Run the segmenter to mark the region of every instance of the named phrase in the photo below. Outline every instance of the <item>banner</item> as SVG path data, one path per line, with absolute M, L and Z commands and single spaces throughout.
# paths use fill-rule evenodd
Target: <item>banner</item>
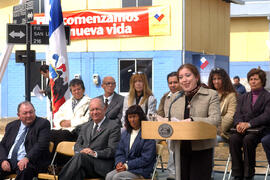
M 87 10 L 67 12 L 63 12 L 64 22 L 65 25 L 69 25 L 71 29 L 70 32 L 70 37 L 72 40 L 77 39 L 87 39 L 110 38 L 133 37 L 151 36 L 166 35 L 170 34 L 170 6 L 156 6 L 158 7 L 138 8 L 127 8 L 115 9 L 103 10 Z M 34 19 L 34 24 L 41 24 L 45 23 L 44 14 L 35 14 Z
M 68 80 L 69 82 L 69 71 L 66 46 L 66 40 L 64 28 L 62 12 L 61 7 L 60 0 L 50 0 L 50 9 L 49 13 L 50 17 L 49 24 L 49 48 L 47 57 L 49 62 L 50 81 L 52 96 L 52 110 L 53 114 L 57 112 L 60 107 L 69 97 Z

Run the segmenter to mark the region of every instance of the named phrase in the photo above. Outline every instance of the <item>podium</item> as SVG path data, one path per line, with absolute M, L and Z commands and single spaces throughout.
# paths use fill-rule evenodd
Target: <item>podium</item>
M 217 131 L 216 127 L 213 125 L 200 121 L 185 122 L 159 121 L 142 121 L 141 130 L 141 134 L 143 139 L 160 139 L 164 140 L 168 139 L 173 140 L 197 140 L 216 139 Z M 176 176 L 176 180 L 180 180 L 180 141 L 175 141 L 175 164 Z

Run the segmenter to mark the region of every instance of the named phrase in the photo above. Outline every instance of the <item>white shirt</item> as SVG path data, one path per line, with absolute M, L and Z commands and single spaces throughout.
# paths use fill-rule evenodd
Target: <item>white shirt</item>
M 135 130 L 133 129 L 131 133 L 130 140 L 129 148 L 130 150 L 132 146 L 140 130 L 141 129 Z
M 13 150 L 16 144 L 24 131 L 24 130 L 26 127 L 22 122 L 21 123 L 18 133 L 12 146 L 10 150 L 8 155 L 8 159 L 11 159 L 12 153 Z M 26 133 L 23 143 L 20 145 L 17 156 L 17 160 L 19 161 L 25 157 L 26 155 L 25 147 L 24 142 L 27 135 Z
M 107 97 L 104 96 L 106 95 L 103 95 L 104 103 L 105 105 L 105 100 L 108 99 L 108 104 L 110 104 L 114 95 L 114 92 L 111 96 Z

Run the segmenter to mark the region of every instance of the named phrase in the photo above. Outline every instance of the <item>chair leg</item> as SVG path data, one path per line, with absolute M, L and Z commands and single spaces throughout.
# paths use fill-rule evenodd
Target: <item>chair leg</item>
M 228 180 L 232 179 L 231 178 L 232 170 L 230 170 Z
M 158 157 L 160 158 L 161 168 L 162 168 L 162 172 L 164 172 L 164 168 L 162 158 L 162 156 Z
M 223 180 L 225 180 L 227 173 L 230 161 L 231 161 L 231 156 L 230 153 L 226 162 L 226 165 L 223 176 Z
M 267 179 L 269 172 L 269 165 L 268 163 L 267 168 L 265 175 L 265 179 L 263 180 L 267 180 Z

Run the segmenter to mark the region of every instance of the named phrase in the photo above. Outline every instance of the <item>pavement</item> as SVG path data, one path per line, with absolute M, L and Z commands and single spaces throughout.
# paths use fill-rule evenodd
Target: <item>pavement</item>
M 161 169 L 158 169 L 157 172 L 157 180 L 166 180 L 168 176 L 168 171 L 166 170 L 165 169 L 163 173 Z M 213 174 L 214 180 L 222 180 L 223 178 L 223 172 L 214 171 Z M 256 176 L 255 174 L 254 180 L 264 180 L 265 176 L 266 175 L 258 174 Z M 268 180 L 270 180 L 270 174 L 267 179 Z M 228 180 L 228 175 L 227 173 L 226 180 Z M 199 177 L 198 180 L 200 180 Z M 232 180 L 232 178 L 229 179 Z

